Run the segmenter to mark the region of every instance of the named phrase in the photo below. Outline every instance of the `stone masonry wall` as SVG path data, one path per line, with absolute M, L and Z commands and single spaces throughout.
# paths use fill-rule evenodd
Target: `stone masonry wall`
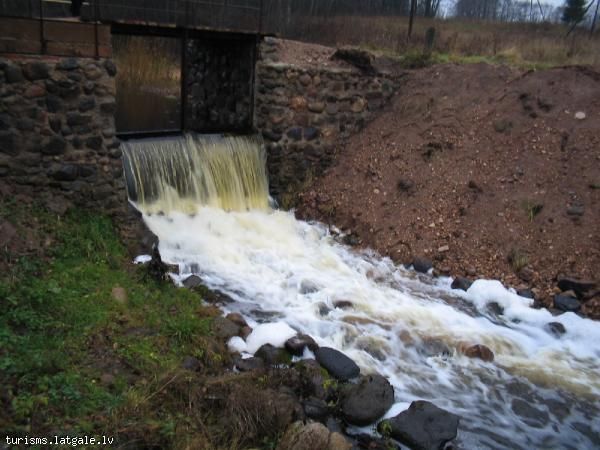
M 111 59 L 75 58 L 10 56 L 0 58 L 0 178 L 12 185 L 18 185 L 35 193 L 63 197 L 73 203 L 110 212 L 126 206 L 126 196 L 122 174 L 121 153 L 114 125 L 116 68 Z
M 254 57 L 256 42 L 253 37 L 247 39 L 189 39 L 186 50 L 186 73 L 187 93 L 185 101 L 185 125 L 186 129 L 202 132 L 248 132 L 252 126 L 252 89 Z
M 344 139 L 361 130 L 386 104 L 399 84 L 399 78 L 389 74 L 365 74 L 358 69 L 321 67 L 305 68 L 268 60 L 258 62 L 256 78 L 255 126 L 263 135 L 267 146 L 270 183 L 272 194 L 289 205 L 288 199 L 306 179 L 321 172 L 330 165 L 337 148 Z

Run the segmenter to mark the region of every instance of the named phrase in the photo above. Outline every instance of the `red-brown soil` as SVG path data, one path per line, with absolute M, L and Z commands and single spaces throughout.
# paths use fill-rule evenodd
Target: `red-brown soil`
M 444 273 L 498 279 L 513 287 L 533 287 L 538 299 L 548 306 L 556 289 L 556 276 L 563 274 L 598 280 L 600 264 L 600 73 L 588 68 L 569 67 L 538 71 L 526 71 L 490 65 L 454 65 L 448 64 L 407 72 L 402 88 L 386 111 L 341 148 L 334 165 L 301 193 L 297 215 L 330 223 L 356 236 L 360 245 L 371 247 L 399 262 L 410 262 L 415 255 L 432 259 L 437 270 Z M 600 297 L 585 302 L 584 311 L 600 318 Z

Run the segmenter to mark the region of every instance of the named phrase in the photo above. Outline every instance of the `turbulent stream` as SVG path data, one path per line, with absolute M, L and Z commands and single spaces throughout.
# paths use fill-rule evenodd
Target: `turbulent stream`
M 359 364 L 362 373 L 377 372 L 387 377 L 395 388 L 394 415 L 406 408 L 412 400 L 425 399 L 460 416 L 458 448 L 584 449 L 600 447 L 600 324 L 568 312 L 554 318 L 547 310 L 530 309 L 530 301 L 504 288 L 498 281 L 477 280 L 467 292 L 450 289 L 451 279 L 419 275 L 369 251 L 358 251 L 341 244 L 325 225 L 296 220 L 293 214 L 269 207 L 264 150 L 259 140 L 252 138 L 188 135 L 178 138 L 125 143 L 125 165 L 130 199 L 143 213 L 147 225 L 159 237 L 162 259 L 180 266 L 179 282 L 191 274 L 199 275 L 208 287 L 224 292 L 234 300 L 223 308 L 242 313 L 252 326 L 268 322 L 282 322 L 303 333 L 309 334 L 320 344 L 340 349 Z M 494 363 L 465 357 L 458 349 L 471 344 L 486 344 L 495 354 Z M 557 321 L 566 327 L 566 334 L 556 337 L 547 325 Z M 347 299 L 353 305 L 347 309 L 334 308 L 334 302 Z

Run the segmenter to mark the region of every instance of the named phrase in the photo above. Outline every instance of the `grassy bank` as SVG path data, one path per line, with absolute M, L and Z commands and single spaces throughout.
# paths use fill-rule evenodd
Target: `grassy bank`
M 1 216 L 15 227 L 17 234 L 3 250 L 0 280 L 0 423 L 1 435 L 22 436 L 105 434 L 117 438 L 118 448 L 153 446 L 163 448 L 188 446 L 184 443 L 201 433 L 197 418 L 187 417 L 185 396 L 194 390 L 192 380 L 200 374 L 180 369 L 185 357 L 195 357 L 204 375 L 220 370 L 228 357 L 222 345 L 211 338 L 211 320 L 219 311 L 203 304 L 200 294 L 149 279 L 142 267 L 132 266 L 109 218 L 75 210 L 61 218 L 33 205 L 4 204 L 0 207 Z M 15 252 L 14 241 L 25 237 L 28 243 Z M 175 392 L 168 390 L 172 386 L 179 386 Z
M 525 66 L 544 67 L 577 64 L 600 65 L 600 35 L 598 31 L 591 39 L 587 30 L 577 30 L 567 37 L 567 28 L 561 24 L 543 23 L 508 23 L 474 20 L 416 18 L 411 39 L 407 41 L 408 17 L 376 17 L 344 16 L 346 17 L 332 17 L 325 20 L 311 20 L 299 21 L 289 35 L 297 39 L 327 45 L 354 45 L 399 54 L 422 52 L 425 45 L 425 37 L 427 29 L 434 27 L 436 31 L 434 44 L 432 50 L 443 60 L 461 62 L 470 62 L 474 59 Z

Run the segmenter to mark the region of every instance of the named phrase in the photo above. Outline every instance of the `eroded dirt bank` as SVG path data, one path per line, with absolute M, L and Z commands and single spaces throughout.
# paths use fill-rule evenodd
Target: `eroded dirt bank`
M 532 288 L 538 301 L 550 307 L 557 290 L 556 281 L 559 275 L 570 275 L 585 279 L 597 279 L 600 265 L 600 73 L 592 69 L 579 67 L 558 68 L 541 71 L 523 71 L 506 67 L 478 65 L 439 65 L 407 73 L 404 85 L 389 109 L 341 149 L 332 168 L 304 189 L 297 212 L 300 217 L 334 224 L 352 235 L 350 241 L 373 248 L 399 262 L 409 263 L 415 255 L 430 258 L 439 272 L 463 276 L 496 278 L 513 287 Z M 596 296 L 583 302 L 582 311 L 600 319 L 600 297 Z

